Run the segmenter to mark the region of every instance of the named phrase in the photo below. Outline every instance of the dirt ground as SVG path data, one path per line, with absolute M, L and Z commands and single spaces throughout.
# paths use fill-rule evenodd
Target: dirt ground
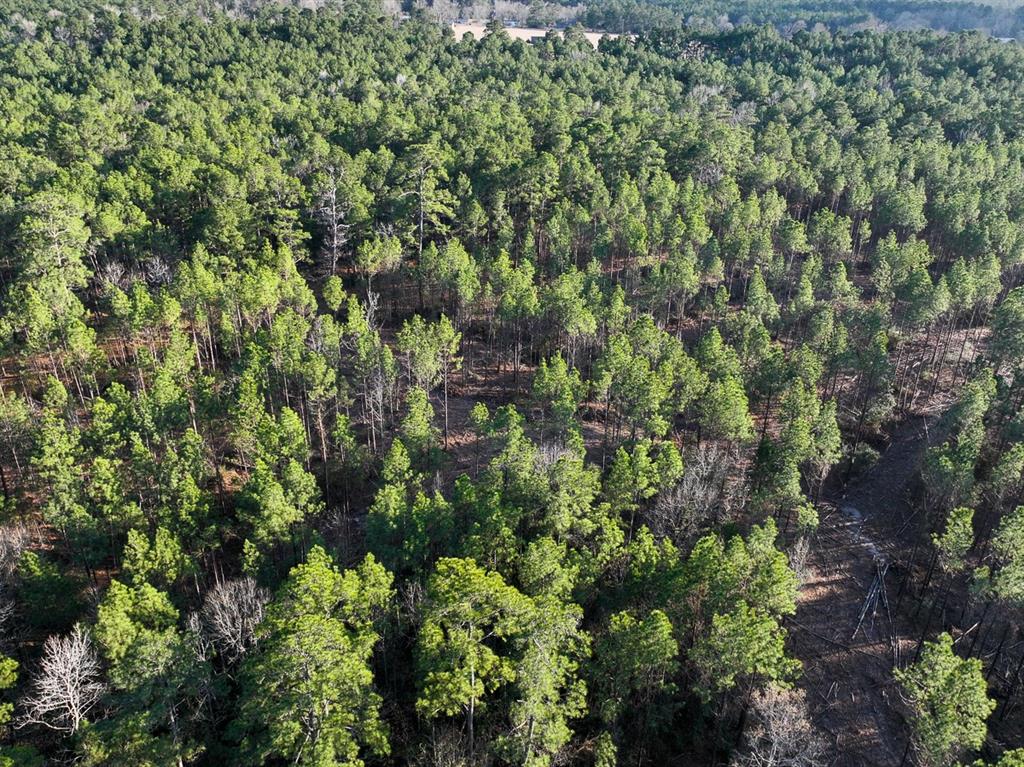
M 909 417 L 892 435 L 891 442 L 871 469 L 843 490 L 834 490 L 822 505 L 820 526 L 808 558 L 808 576 L 800 592 L 797 615 L 789 623 L 794 654 L 805 664 L 799 686 L 805 690 L 813 720 L 832 748 L 832 763 L 841 767 L 899 765 L 906 747 L 906 735 L 891 671 L 897 662 L 906 663 L 916 650 L 917 636 L 911 625 L 915 598 L 900 591 L 908 557 L 906 532 L 913 522 L 908 494 L 925 449 L 942 441 L 936 429 L 947 403 L 941 403 L 933 413 Z
M 529 42 L 536 38 L 544 38 L 550 30 L 560 35 L 563 31 L 544 28 L 521 27 L 509 26 L 504 29 L 511 38 Z M 454 22 L 450 25 L 457 39 L 468 33 L 477 38 L 482 37 L 486 32 L 486 24 L 482 22 L 469 21 L 464 23 L 460 22 Z M 596 48 L 601 38 L 606 36 L 612 39 L 619 37 L 619 34 L 602 32 L 584 32 L 584 37 Z

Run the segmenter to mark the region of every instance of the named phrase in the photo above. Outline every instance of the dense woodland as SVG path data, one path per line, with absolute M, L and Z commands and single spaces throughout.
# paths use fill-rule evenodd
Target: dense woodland
M 1024 0 L 380 0 L 381 11 L 402 17 L 422 11 L 442 21 L 498 19 L 507 24 L 535 27 L 566 27 L 577 21 L 591 29 L 617 33 L 633 33 L 684 28 L 704 33 L 721 32 L 748 25 L 771 25 L 787 36 L 801 30 L 864 31 L 929 29 L 949 32 L 978 30 L 1003 39 L 1014 38 L 1024 40 Z M 333 3 L 337 0 L 105 0 L 0 0 L 0 18 L 7 17 L 31 25 L 40 17 L 58 13 L 73 16 L 115 12 L 149 19 L 188 12 L 207 18 L 222 14 L 245 19 L 260 14 L 267 3 L 313 10 Z
M 734 26 L 754 24 L 771 24 L 786 32 L 813 27 L 836 29 L 907 29 L 920 28 L 951 31 L 982 30 L 995 36 L 1024 38 L 1024 9 L 1018 0 L 975 2 L 970 0 L 584 0 L 583 20 L 597 28 L 619 31 L 637 31 L 685 25 L 691 28 L 705 31 L 730 29 Z
M 1024 287 L 1024 49 L 975 34 L 796 32 L 750 27 L 718 33 L 673 29 L 591 45 L 574 31 L 529 45 L 495 30 L 482 40 L 462 39 L 419 13 L 404 21 L 355 0 L 338 9 L 265 8 L 246 18 L 215 13 L 6 12 L 0 34 L 0 626 L 4 765 L 799 765 L 833 764 L 833 743 L 815 726 L 791 626 L 823 508 L 877 460 L 891 427 L 924 408 L 939 412 L 944 437 L 920 462 L 896 611 L 911 612 L 921 636 L 890 672 L 905 763 L 1020 765 L 1022 640 L 1016 622 L 1024 596 Z

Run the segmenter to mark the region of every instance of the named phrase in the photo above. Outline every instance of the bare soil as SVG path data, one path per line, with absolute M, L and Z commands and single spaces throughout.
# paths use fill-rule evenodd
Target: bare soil
M 799 595 L 797 615 L 790 623 L 793 653 L 805 664 L 799 686 L 805 691 L 814 722 L 831 746 L 832 764 L 842 767 L 866 766 L 881 767 L 900 764 L 906 745 L 906 734 L 892 672 L 894 664 L 904 665 L 914 653 L 918 636 L 907 613 L 915 612 L 913 595 L 901 592 L 906 572 L 908 530 L 913 521 L 909 493 L 925 449 L 943 439 L 936 430 L 948 402 L 935 403 L 934 412 L 911 416 L 892 432 L 891 441 L 876 464 L 844 489 L 834 489 L 821 505 L 821 523 L 810 553 L 807 579 Z

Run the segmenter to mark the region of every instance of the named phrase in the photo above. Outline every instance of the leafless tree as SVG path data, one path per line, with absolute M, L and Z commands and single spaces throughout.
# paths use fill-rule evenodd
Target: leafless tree
M 11 630 L 12 620 L 16 611 L 16 603 L 12 594 L 8 588 L 0 586 L 0 647 L 5 646 L 11 639 Z
M 201 612 L 202 626 L 206 635 L 220 656 L 230 663 L 234 663 L 256 645 L 256 628 L 263 619 L 266 605 L 269 601 L 270 594 L 249 577 L 227 581 L 218 584 L 207 594 Z
M 155 256 L 148 259 L 144 265 L 147 281 L 154 285 L 165 285 L 170 283 L 173 277 L 173 271 L 170 264 L 165 259 Z
M 101 268 L 99 283 L 105 286 L 114 286 L 122 290 L 127 290 L 130 286 L 132 276 L 120 261 L 112 260 L 104 262 Z
M 574 454 L 568 447 L 554 442 L 545 441 L 539 445 L 536 455 L 535 468 L 537 472 L 542 474 L 546 472 L 558 463 L 558 461 L 566 457 L 570 457 Z
M 345 199 L 343 188 L 346 172 L 345 167 L 332 165 L 323 172 L 322 179 L 315 193 L 313 213 L 323 232 L 323 241 L 320 254 L 322 271 L 328 276 L 336 273 L 338 263 L 347 242 L 349 225 L 346 220 L 352 205 Z
M 412 760 L 413 767 L 460 767 L 471 763 L 467 736 L 459 729 L 450 725 L 443 724 L 431 728 L 429 735 L 425 743 L 420 745 L 419 753 L 414 756 Z
M 31 532 L 26 526 L 18 524 L 9 524 L 0 527 L 0 582 L 8 583 L 13 576 L 24 552 L 31 540 Z
M 10 630 L 16 610 L 13 581 L 18 565 L 25 550 L 30 545 L 31 533 L 26 526 L 18 524 L 10 524 L 0 527 L 0 646 L 11 640 Z
M 49 636 L 45 642 L 39 669 L 33 678 L 30 691 L 22 702 L 23 712 L 19 725 L 38 724 L 63 733 L 74 734 L 78 730 L 88 713 L 100 699 L 105 689 L 101 676 L 99 659 L 87 632 L 80 624 L 76 624 L 68 636 Z
M 492 18 L 508 23 L 513 23 L 519 26 L 524 26 L 527 22 L 529 15 L 529 6 L 525 4 L 514 2 L 510 0 L 495 0 L 493 4 Z
M 429 4 L 424 0 L 416 0 L 413 6 L 418 9 L 422 9 L 441 23 L 451 23 L 458 20 L 462 17 L 462 6 L 452 0 L 434 0 Z
M 826 763 L 824 741 L 815 731 L 808 715 L 806 702 L 802 692 L 771 686 L 754 694 L 751 707 L 752 723 L 745 729 L 743 750 L 731 762 L 731 767 L 820 767 Z
M 726 451 L 710 443 L 704 443 L 688 456 L 685 462 L 686 469 L 682 478 L 676 486 L 662 493 L 647 515 L 647 523 L 654 534 L 668 537 L 678 544 L 682 544 L 695 535 L 703 528 L 720 520 L 727 512 L 729 507 L 728 486 L 727 482 L 730 460 Z
M 378 455 L 384 450 L 385 421 L 388 410 L 394 414 L 395 382 L 394 368 L 387 363 L 386 348 L 378 336 L 372 339 L 370 348 L 359 352 L 360 360 L 357 364 L 357 374 L 360 380 L 358 395 L 362 405 L 364 418 L 369 427 L 371 450 Z M 369 290 L 363 308 L 366 325 L 374 331 L 378 331 L 378 308 L 380 304 L 380 294 Z M 355 351 L 359 350 L 358 340 L 345 340 L 346 348 Z
M 798 583 L 802 585 L 808 582 L 812 574 L 809 561 L 810 549 L 810 539 L 806 536 L 802 536 L 793 544 L 789 558 L 791 567 L 797 575 Z

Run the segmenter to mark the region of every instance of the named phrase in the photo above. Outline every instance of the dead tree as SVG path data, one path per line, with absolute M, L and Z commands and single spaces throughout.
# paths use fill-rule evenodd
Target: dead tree
M 820 767 L 826 763 L 824 742 L 811 723 L 803 693 L 795 690 L 786 690 L 771 686 L 754 694 L 751 703 L 752 722 L 744 731 L 743 746 L 731 762 L 731 767 Z
M 38 724 L 65 734 L 75 734 L 91 710 L 102 696 L 105 688 L 101 678 L 100 662 L 87 632 L 80 624 L 76 625 L 68 636 L 50 636 L 45 643 L 39 669 L 32 681 L 30 692 L 22 701 L 23 713 L 18 725 Z
M 269 601 L 269 593 L 258 586 L 252 578 L 246 578 L 218 583 L 206 596 L 201 612 L 202 628 L 217 652 L 228 664 L 232 664 L 256 645 L 256 628 L 263 619 L 266 605 Z
M 336 274 L 339 261 L 348 241 L 348 230 L 350 226 L 347 219 L 351 206 L 346 199 L 342 188 L 345 180 L 346 170 L 342 167 L 331 166 L 325 171 L 322 183 L 315 193 L 314 204 L 312 212 L 322 230 L 323 240 L 320 251 L 321 270 L 327 276 Z

